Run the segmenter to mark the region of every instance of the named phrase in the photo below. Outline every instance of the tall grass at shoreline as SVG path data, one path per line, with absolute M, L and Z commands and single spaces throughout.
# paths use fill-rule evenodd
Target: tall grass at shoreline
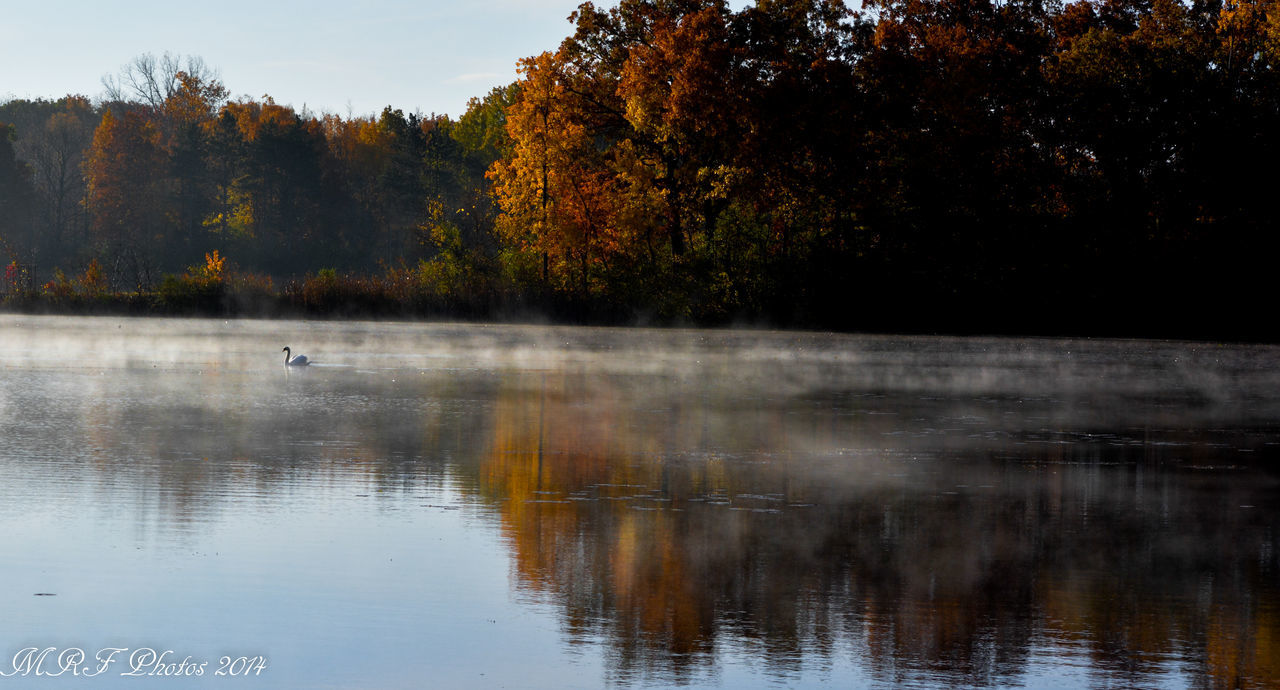
M 0 289 L 0 310 L 24 313 L 183 316 L 302 317 L 331 317 L 509 319 L 536 314 L 541 318 L 574 321 L 620 320 L 601 309 L 553 297 L 535 301 L 514 288 L 497 285 L 437 263 L 425 261 L 416 266 L 391 267 L 378 274 L 341 273 L 332 268 L 281 281 L 264 274 L 235 270 L 216 251 L 206 255 L 204 264 L 189 267 L 183 274 L 165 274 L 156 285 L 129 290 L 111 288 L 99 263 L 92 260 L 82 273 L 71 275 L 57 269 L 52 279 L 41 285 L 32 286 L 16 271 L 10 271 Z

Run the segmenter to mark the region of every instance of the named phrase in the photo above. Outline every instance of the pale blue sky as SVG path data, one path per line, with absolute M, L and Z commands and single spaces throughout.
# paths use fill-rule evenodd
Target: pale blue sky
M 378 114 L 386 104 L 409 112 L 461 115 L 468 99 L 515 80 L 517 59 L 555 48 L 572 30 L 567 18 L 581 0 L 312 0 L 308 2 L 228 0 L 191 3 L 157 0 L 117 3 L 92 0 L 25 0 L 6 4 L 0 15 L 0 98 L 57 98 L 70 93 L 96 98 L 103 94 L 102 79 L 143 53 L 197 56 L 218 73 L 233 97 L 271 95 L 278 103 L 346 116 Z M 737 10 L 750 3 L 740 0 L 729 4 Z M 613 6 L 609 0 L 599 0 L 597 6 Z

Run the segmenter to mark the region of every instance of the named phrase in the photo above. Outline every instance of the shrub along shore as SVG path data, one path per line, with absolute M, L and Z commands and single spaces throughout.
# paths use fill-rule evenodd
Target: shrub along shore
M 1011 318 L 1007 309 L 963 299 L 950 302 L 920 298 L 904 308 L 902 301 L 850 303 L 847 321 L 812 321 L 782 312 L 769 317 L 753 314 L 644 312 L 624 309 L 604 299 L 594 300 L 553 291 L 533 292 L 525 288 L 439 275 L 438 266 L 426 261 L 415 268 L 392 268 L 375 275 L 346 274 L 330 269 L 279 282 L 269 276 L 233 270 L 216 251 L 206 255 L 204 265 L 190 267 L 182 275 L 165 275 L 154 288 L 129 291 L 110 290 L 99 265 L 93 261 L 82 275 L 70 277 L 58 271 L 53 280 L 34 288 L 10 281 L 0 285 L 0 312 L 33 314 L 235 318 L 433 320 L 510 323 L 543 323 L 595 326 L 716 327 L 780 328 L 872 333 L 1057 337 L 1103 337 L 1251 342 L 1277 342 L 1268 323 L 1239 319 L 1225 311 L 1175 312 L 1175 306 L 1119 300 L 1090 309 L 1046 304 Z
M 642 324 L 725 325 L 725 319 L 673 318 L 624 312 L 602 300 L 571 299 L 549 291 L 539 295 L 486 282 L 470 282 L 438 274 L 437 266 L 426 261 L 415 268 L 392 268 L 375 275 L 346 274 L 330 269 L 280 282 L 269 276 L 230 269 L 216 250 L 205 256 L 205 265 L 189 267 L 182 275 L 165 275 L 154 288 L 123 291 L 111 289 L 99 264 L 94 260 L 80 276 L 68 276 L 59 270 L 49 282 L 32 288 L 13 275 L 0 288 L 0 311 L 31 314 L 294 318 L 449 319 L 483 321 L 527 321 L 609 325 Z

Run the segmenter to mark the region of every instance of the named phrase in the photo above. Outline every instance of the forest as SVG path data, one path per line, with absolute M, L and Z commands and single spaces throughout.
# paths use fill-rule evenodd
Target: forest
M 762 0 L 734 12 L 722 0 L 623 0 L 607 8 L 584 2 L 571 16 L 561 45 L 521 61 L 516 82 L 476 97 L 457 118 L 385 109 L 377 117 L 301 112 L 267 98 L 234 97 L 199 57 L 143 55 L 104 81 L 106 96 L 0 102 L 0 260 L 6 267 L 0 295 L 11 310 L 108 309 L 161 313 L 308 314 L 555 320 L 588 323 L 737 324 L 833 329 L 1271 339 L 1271 327 L 1254 306 L 1271 302 L 1280 144 L 1280 5 L 1254 0 L 868 0 L 856 10 L 837 0 Z

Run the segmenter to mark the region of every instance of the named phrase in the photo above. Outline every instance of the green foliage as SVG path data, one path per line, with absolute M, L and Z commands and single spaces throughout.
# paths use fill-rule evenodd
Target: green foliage
M 206 260 L 204 265 L 190 266 L 183 275 L 166 274 L 155 292 L 156 303 L 159 308 L 169 313 L 200 313 L 205 314 L 218 313 L 222 310 L 226 287 L 224 272 L 225 260 L 215 251 L 205 256 Z
M 482 99 L 472 98 L 468 103 L 468 109 L 459 119 L 451 134 L 468 154 L 478 159 L 484 168 L 507 153 L 511 145 L 506 131 L 507 109 L 519 99 L 520 83 L 516 82 L 504 87 L 496 87 Z
M 221 283 L 209 281 L 189 274 L 180 276 L 166 274 L 155 292 L 157 306 L 166 312 L 175 313 L 217 313 L 220 307 L 224 288 Z

